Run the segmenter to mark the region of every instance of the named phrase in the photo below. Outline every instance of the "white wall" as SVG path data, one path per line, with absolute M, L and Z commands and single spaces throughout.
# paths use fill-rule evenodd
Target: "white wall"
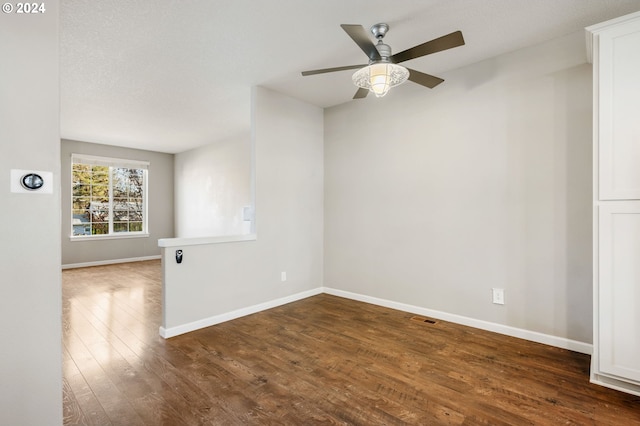
M 163 327 L 169 336 L 185 328 L 183 326 L 197 322 L 201 325 L 212 318 L 223 316 L 227 313 L 322 287 L 323 236 L 323 110 L 263 88 L 254 88 L 252 103 L 253 140 L 255 156 L 257 240 L 231 243 L 188 245 L 179 245 L 185 240 L 192 244 L 200 240 L 181 239 L 162 241 L 169 245 L 163 249 L 164 292 Z M 183 249 L 183 263 L 178 265 L 174 259 L 176 249 Z M 281 282 L 281 271 L 287 271 L 287 281 Z
M 586 62 L 583 32 L 508 54 L 442 75 L 446 82 L 432 91 L 410 83 L 394 89 L 383 99 L 369 98 L 328 109 L 325 113 L 325 286 L 351 292 L 588 343 L 592 338 L 591 285 L 591 67 Z M 491 287 L 505 288 L 506 304 L 502 306 L 491 303 Z
M 46 2 L 46 13 L 32 16 L 3 13 L 0 17 L 0 190 L 0 233 L 3 244 L 0 251 L 0 425 L 54 425 L 62 423 L 60 224 L 60 168 L 58 68 L 58 2 Z M 53 194 L 10 194 L 10 169 L 29 169 L 53 172 Z
M 61 177 L 62 199 L 61 242 L 62 246 L 62 265 L 88 264 L 127 259 L 135 259 L 161 255 L 157 240 L 164 238 L 174 237 L 174 155 L 170 154 L 76 141 L 61 140 Z M 100 240 L 70 241 L 71 229 L 71 153 L 145 161 L 149 161 L 148 176 L 148 223 L 149 237 Z
M 251 135 L 249 133 L 175 155 L 175 217 L 176 237 L 183 238 L 247 234 L 251 232 L 251 221 L 244 221 L 243 208 L 253 206 Z

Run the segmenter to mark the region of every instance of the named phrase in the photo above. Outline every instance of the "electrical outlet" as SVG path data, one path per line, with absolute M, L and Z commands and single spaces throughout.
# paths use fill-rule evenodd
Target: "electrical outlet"
M 505 303 L 504 293 L 504 289 L 496 288 L 492 288 L 492 296 L 493 296 L 492 300 L 494 304 L 499 304 L 504 305 Z
M 281 272 L 281 281 L 284 282 L 287 280 L 287 276 L 286 271 L 282 271 L 284 272 Z

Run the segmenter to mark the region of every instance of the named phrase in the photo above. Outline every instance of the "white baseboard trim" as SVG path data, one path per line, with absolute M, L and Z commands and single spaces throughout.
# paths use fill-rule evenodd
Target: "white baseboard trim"
M 321 287 L 281 298 L 225 313 L 169 328 L 159 327 L 159 335 L 166 339 L 252 314 L 323 293 L 380 306 L 420 315 L 501 334 L 590 355 L 592 354 L 592 345 L 587 343 L 504 325 L 412 305 L 326 287 Z
M 280 306 L 289 303 L 317 295 L 322 293 L 322 287 L 295 294 L 281 298 L 225 313 L 206 318 L 178 326 L 168 328 L 160 327 L 159 332 L 160 336 L 166 339 L 203 328 L 218 324 Z
M 609 377 L 592 372 L 590 382 L 598 385 L 603 386 L 623 392 L 632 394 L 640 397 L 640 385 L 621 380 L 611 377 Z
M 494 332 L 552 346 L 570 350 L 581 353 L 591 355 L 592 351 L 592 345 L 587 343 L 572 340 L 564 338 L 490 322 L 411 305 L 344 291 L 326 287 L 323 287 L 323 292 L 328 294 L 398 310 L 421 315 L 454 323 Z
M 154 256 L 134 257 L 136 258 L 116 259 L 108 260 L 89 262 L 69 264 L 63 264 L 61 269 L 68 269 L 88 267 L 95 266 L 100 266 L 114 264 L 135 262 L 152 260 L 161 259 L 161 255 L 152 255 Z

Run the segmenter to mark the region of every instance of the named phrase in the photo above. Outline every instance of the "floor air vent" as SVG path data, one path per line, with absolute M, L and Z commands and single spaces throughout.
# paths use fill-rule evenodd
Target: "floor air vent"
M 417 316 L 413 316 L 413 317 L 409 318 L 413 321 L 425 323 L 430 324 L 435 324 L 438 322 L 434 320 L 429 318 Z

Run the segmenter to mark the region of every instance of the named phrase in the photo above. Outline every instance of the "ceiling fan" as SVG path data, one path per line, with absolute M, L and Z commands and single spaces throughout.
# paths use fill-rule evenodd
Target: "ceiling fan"
M 433 88 L 444 81 L 443 79 L 396 64 L 441 51 L 460 46 L 465 44 L 461 31 L 456 31 L 392 55 L 390 47 L 382 42 L 389 29 L 388 24 L 380 23 L 372 26 L 370 31 L 378 41 L 377 45 L 373 43 L 362 25 L 341 24 L 342 28 L 364 52 L 370 60 L 368 64 L 353 65 L 306 71 L 302 72 L 303 76 L 313 75 L 345 70 L 358 69 L 353 75 L 352 80 L 359 88 L 352 99 L 364 98 L 371 91 L 378 97 L 384 96 L 390 88 L 403 83 L 408 79 L 413 82 L 429 88 Z

